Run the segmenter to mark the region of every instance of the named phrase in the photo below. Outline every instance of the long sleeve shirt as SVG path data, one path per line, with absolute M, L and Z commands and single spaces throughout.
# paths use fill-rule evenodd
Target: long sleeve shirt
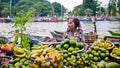
M 74 34 L 73 36 L 72 33 L 70 30 L 67 30 L 63 35 L 63 39 L 67 38 L 74 37 L 76 38 L 78 42 L 85 42 L 84 35 L 83 34 L 83 30 L 81 30 L 77 29 Z

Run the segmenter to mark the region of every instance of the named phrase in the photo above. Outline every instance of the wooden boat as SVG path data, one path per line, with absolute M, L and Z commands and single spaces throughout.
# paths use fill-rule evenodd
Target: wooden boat
M 106 19 L 104 18 L 98 17 L 94 19 L 97 21 L 104 21 Z
M 108 40 L 114 42 L 120 42 L 120 36 L 106 36 L 105 35 L 104 40 Z
M 62 41 L 63 39 L 62 40 L 63 34 L 53 32 L 49 32 L 52 34 L 53 38 L 57 39 L 57 41 Z
M 79 18 L 80 21 L 92 21 L 92 18 Z M 97 17 L 96 16 L 95 21 L 104 21 L 106 19 L 101 17 Z
M 97 38 L 97 34 L 96 34 L 92 32 L 88 33 L 84 33 L 85 42 L 88 43 L 93 43 Z M 57 39 L 59 42 L 63 40 L 62 37 L 63 37 L 63 33 L 57 33 L 53 31 L 49 33 L 51 33 L 53 37 L 53 38 Z M 58 32 L 59 32 L 59 31 L 58 30 Z
M 53 17 L 37 17 L 39 18 L 35 17 L 37 18 L 33 18 L 33 22 L 57 22 L 57 18 Z
M 109 30 L 108 32 L 113 36 L 120 36 L 120 33 L 117 33 Z
M 109 17 L 105 19 L 108 21 L 120 21 L 120 17 Z
M 92 19 L 90 18 L 79 18 L 80 21 L 92 21 Z

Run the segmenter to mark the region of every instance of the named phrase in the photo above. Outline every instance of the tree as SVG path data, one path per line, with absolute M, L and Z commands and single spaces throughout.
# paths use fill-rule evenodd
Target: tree
M 7 17 L 9 14 L 8 8 L 4 8 L 1 12 L 1 15 L 5 17 Z
M 38 16 L 46 16 L 50 13 L 51 7 L 50 3 L 46 2 L 39 2 L 34 5 L 33 6 L 34 9 L 35 7 L 36 11 L 35 15 Z
M 61 10 L 63 14 L 65 12 L 66 12 L 67 9 L 65 7 L 59 3 L 55 2 L 54 1 L 51 5 L 53 6 L 51 7 L 55 9 L 54 10 L 55 15 L 60 16 L 61 14 Z M 61 9 L 62 6 L 62 11 Z
M 14 9 L 13 14 L 14 15 L 18 14 L 16 13 L 22 10 L 26 12 L 27 10 L 28 12 L 29 8 L 31 8 L 34 3 L 35 2 L 33 2 L 29 0 L 20 0 L 17 4 L 13 6 L 13 11 Z
M 119 15 L 120 15 L 120 0 L 118 0 L 117 6 Z
M 79 5 L 75 7 L 74 6 L 73 13 L 73 14 L 77 16 L 81 16 L 85 15 L 83 7 L 83 5 Z
M 9 7 L 9 4 L 4 2 L 1 2 L 0 5 L 0 9 L 1 13 L 0 11 L 0 16 L 4 15 L 4 12 L 8 12 L 6 13 L 9 14 L 9 9 L 8 11 Z M 7 10 L 7 11 L 4 10 L 8 9 Z
M 89 16 L 93 14 L 91 13 L 94 12 L 90 9 L 89 8 L 85 9 L 85 14 Z
M 83 9 L 87 9 L 88 8 L 92 10 L 93 11 L 92 15 L 96 15 L 96 10 L 98 6 L 100 6 L 100 4 L 98 2 L 98 0 L 83 0 Z
M 116 4 L 116 0 L 109 0 L 108 9 L 108 15 L 116 16 L 117 15 Z

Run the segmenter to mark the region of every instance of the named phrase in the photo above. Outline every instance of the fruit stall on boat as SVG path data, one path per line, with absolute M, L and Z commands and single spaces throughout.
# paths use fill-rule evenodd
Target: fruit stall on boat
M 10 43 L 2 43 L 1 47 L 0 48 L 1 49 L 0 56 L 0 68 L 51 68 L 87 68 L 87 67 L 94 68 L 102 68 L 100 67 L 109 68 L 120 68 L 120 43 L 115 41 L 114 42 L 108 39 L 106 39 L 96 40 L 90 45 L 85 44 L 82 42 L 77 42 L 77 41 L 73 36 L 72 38 L 66 39 L 60 42 L 38 42 L 37 44 L 33 44 L 30 48 L 30 46 L 26 46 L 28 43 L 25 42 L 29 42 L 24 40 L 21 45 Z M 106 37 L 108 38 L 108 36 Z M 23 44 L 24 43 L 26 44 Z
M 1 43 L 0 48 L 0 68 L 120 68 L 120 42 L 112 41 L 108 39 L 97 39 L 96 37 L 97 35 L 91 32 L 86 34 L 85 35 L 86 40 L 84 41 L 88 41 L 86 43 L 80 42 L 79 42 L 73 37 L 67 39 L 61 40 L 58 42 L 45 42 L 45 40 L 43 41 L 36 42 L 36 40 L 41 40 L 42 37 L 33 37 L 33 36 L 22 33 L 22 28 L 28 20 L 30 19 L 29 16 L 34 16 L 30 14 L 33 14 L 32 10 L 31 10 L 18 17 L 17 16 L 15 20 L 14 18 L 14 23 L 18 26 L 22 25 L 20 30 L 16 30 L 15 33 L 14 39 L 11 43 L 8 39 L 8 41 L 5 41 L 5 39 L 0 39 Z M 64 33 L 58 32 L 57 33 L 62 35 Z M 47 37 L 43 38 L 46 39 L 47 39 Z M 35 44 L 30 44 L 33 43 L 35 42 Z M 87 44 L 87 43 L 91 43 L 92 44 Z M 58 37 L 61 38 L 61 37 L 62 36 Z M 26 16 L 27 13 L 27 18 Z M 37 38 L 38 38 L 40 39 L 36 39 Z M 23 24 L 24 22 L 24 25 Z M 56 35 L 55 36 L 56 38 Z

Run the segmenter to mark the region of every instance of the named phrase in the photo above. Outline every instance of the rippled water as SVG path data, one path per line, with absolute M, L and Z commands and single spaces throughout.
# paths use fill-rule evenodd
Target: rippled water
M 25 33 L 30 34 L 41 36 L 47 36 L 52 37 L 50 33 L 50 31 L 56 30 L 63 31 L 64 32 L 67 28 L 67 22 L 45 22 L 47 23 L 43 22 L 38 22 L 34 23 L 28 23 L 26 24 L 27 30 L 26 29 Z M 110 30 L 120 32 L 120 21 L 96 21 L 97 33 L 97 34 L 102 35 L 109 35 L 108 30 Z M 16 29 L 11 26 L 14 24 L 10 23 L 0 23 L 0 35 L 5 36 L 13 35 L 13 31 Z M 81 22 L 82 27 L 84 31 L 84 33 L 87 33 L 93 31 L 94 33 L 94 26 L 92 22 Z

